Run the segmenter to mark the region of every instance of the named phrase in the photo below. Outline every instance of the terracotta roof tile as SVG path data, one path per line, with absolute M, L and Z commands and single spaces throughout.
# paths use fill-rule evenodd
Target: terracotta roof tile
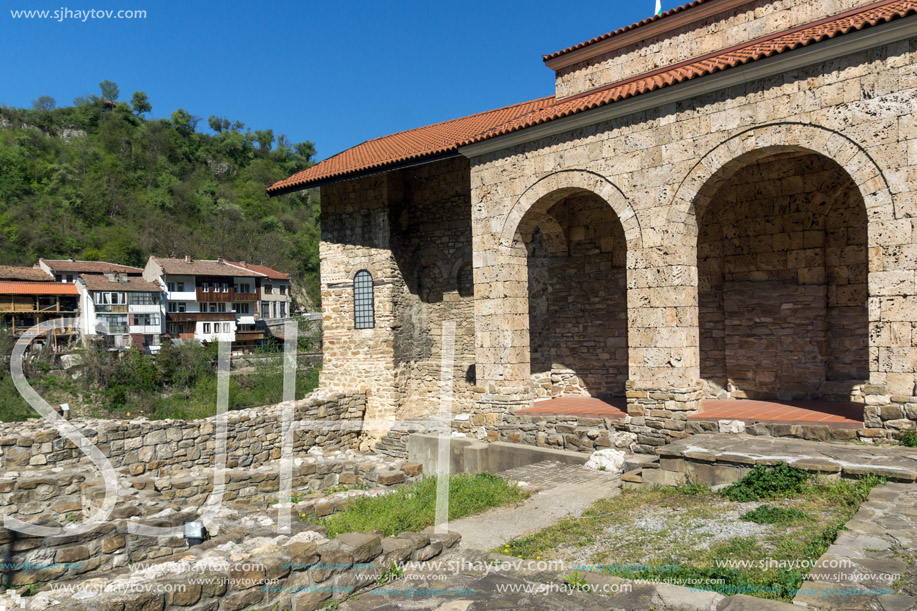
M 214 260 L 192 260 L 188 262 L 184 259 L 151 257 L 162 268 L 164 274 L 240 277 L 264 277 L 262 273 L 252 270 L 248 270 L 237 267 L 228 263 Z
M 553 96 L 387 136 L 363 143 L 268 187 L 268 193 L 274 195 L 334 180 L 342 180 L 369 171 L 390 168 L 409 161 L 456 153 L 461 147 L 603 106 L 625 99 L 714 73 L 917 13 L 917 0 L 883 0 L 867 6 L 761 38 L 609 85 L 572 97 L 556 100 Z M 683 10 L 709 0 L 699 0 L 673 11 Z
M 694 7 L 713 0 L 697 0 L 646 19 L 618 29 L 564 49 L 560 51 L 542 56 L 544 61 L 550 60 L 580 49 L 611 38 L 643 26 L 657 21 L 666 17 L 677 14 Z
M 263 274 L 269 278 L 277 280 L 290 280 L 290 274 L 279 272 L 266 266 L 242 262 L 232 262 L 227 260 L 226 263 L 232 265 L 240 267 Z
M 357 171 L 383 168 L 408 161 L 457 151 L 457 143 L 466 139 L 471 135 L 484 132 L 520 116 L 551 104 L 555 98 L 551 96 L 406 131 L 364 142 L 270 186 L 267 192 L 275 194 L 304 187 L 309 184 L 345 176 Z
M 122 282 L 109 280 L 105 275 L 84 274 L 79 276 L 89 290 L 98 291 L 133 292 L 161 292 L 162 290 L 160 286 L 137 277 L 128 277 L 126 281 Z
M 73 283 L 42 282 L 0 282 L 0 295 L 79 295 L 77 288 Z
M 67 259 L 63 260 L 51 260 L 42 258 L 40 260 L 56 273 L 81 273 L 102 274 L 110 272 L 122 272 L 130 274 L 142 274 L 143 270 L 139 268 L 118 264 L 101 261 L 75 261 Z
M 13 266 L 0 265 L 0 280 L 7 281 L 27 281 L 36 282 L 49 281 L 53 280 L 53 276 L 42 269 L 37 268 Z

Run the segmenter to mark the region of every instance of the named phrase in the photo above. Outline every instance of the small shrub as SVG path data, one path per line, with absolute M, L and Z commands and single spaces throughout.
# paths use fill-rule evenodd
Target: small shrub
M 699 484 L 691 483 L 685 485 L 680 488 L 680 491 L 684 494 L 688 496 L 695 496 L 709 494 L 711 490 L 708 485 L 703 484 Z
M 768 505 L 763 505 L 742 515 L 741 520 L 761 524 L 772 524 L 789 523 L 804 519 L 811 517 L 804 512 L 794 508 L 789 508 L 775 507 Z
M 748 502 L 776 498 L 782 496 L 802 493 L 810 474 L 781 462 L 773 466 L 756 465 L 743 479 L 729 486 L 723 490 L 723 495 L 735 502 Z
M 383 585 L 384 584 L 398 579 L 403 576 L 404 572 L 402 568 L 400 568 L 396 562 L 392 562 L 387 570 L 379 575 L 377 579 L 377 584 Z
M 908 431 L 902 436 L 900 441 L 901 445 L 912 448 L 917 448 L 917 431 Z
M 573 575 L 564 575 L 563 580 L 572 590 L 588 591 L 592 589 L 587 583 L 584 575 L 580 576 L 578 572 L 574 571 Z

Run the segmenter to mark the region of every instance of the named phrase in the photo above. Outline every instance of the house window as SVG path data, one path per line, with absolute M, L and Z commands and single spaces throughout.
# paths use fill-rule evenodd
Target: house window
M 177 282 L 176 284 L 178 293 L 179 292 L 183 292 L 184 290 L 184 282 Z
M 235 308 L 236 312 L 242 314 L 250 314 L 250 308 L 248 303 L 236 303 Z
M 272 318 L 278 318 L 277 314 L 277 302 L 273 302 L 272 305 L 272 314 L 273 314 Z
M 168 312 L 173 313 L 185 313 L 185 303 L 181 302 L 170 302 L 168 305 Z
M 261 304 L 261 314 L 262 318 L 270 318 L 270 302 L 262 301 Z
M 211 331 L 211 323 L 203 323 L 202 328 L 203 326 L 203 333 L 208 335 Z
M 171 292 L 175 292 L 175 283 L 173 282 L 169 282 L 168 285 L 168 291 Z
M 280 318 L 285 318 L 286 316 L 286 303 L 280 303 Z
M 209 292 L 209 283 L 207 282 L 202 282 L 202 289 L 201 287 L 202 292 Z
M 226 333 L 230 333 L 230 323 L 226 322 L 228 323 L 223 323 L 223 332 Z
M 222 292 L 224 293 L 228 293 L 229 291 L 229 286 L 227 282 L 223 282 L 222 285 Z
M 369 329 L 374 328 L 374 308 L 373 279 L 371 274 L 365 270 L 361 270 L 355 275 L 353 283 L 354 291 L 354 321 L 355 329 Z
M 157 305 L 159 302 L 159 297 L 157 294 L 149 292 L 139 292 L 137 293 L 131 292 L 128 297 L 130 305 Z

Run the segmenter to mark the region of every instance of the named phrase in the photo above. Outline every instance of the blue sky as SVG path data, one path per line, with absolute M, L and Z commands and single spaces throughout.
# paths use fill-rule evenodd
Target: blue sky
M 106 79 L 117 82 L 124 100 L 136 90 L 146 91 L 153 105 L 152 117 L 168 117 L 178 106 L 203 118 L 215 113 L 257 129 L 271 128 L 295 141 L 314 141 L 321 159 L 368 139 L 553 93 L 553 76 L 540 59 L 544 55 L 653 15 L 655 0 L 507 1 L 327 1 L 95 0 L 0 0 L 0 104 L 25 107 L 42 94 L 54 97 L 60 105 L 68 105 L 78 95 L 97 92 L 97 83 Z M 13 19 L 11 10 L 147 10 L 146 19 Z M 677 0 L 665 0 L 663 11 L 677 6 Z

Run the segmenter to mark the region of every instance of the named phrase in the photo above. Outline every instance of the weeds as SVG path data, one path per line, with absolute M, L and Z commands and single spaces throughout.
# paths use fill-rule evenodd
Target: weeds
M 735 502 L 748 502 L 778 498 L 784 496 L 802 493 L 805 485 L 811 474 L 781 462 L 773 466 L 756 465 L 743 479 L 725 488 L 722 493 L 727 498 Z

